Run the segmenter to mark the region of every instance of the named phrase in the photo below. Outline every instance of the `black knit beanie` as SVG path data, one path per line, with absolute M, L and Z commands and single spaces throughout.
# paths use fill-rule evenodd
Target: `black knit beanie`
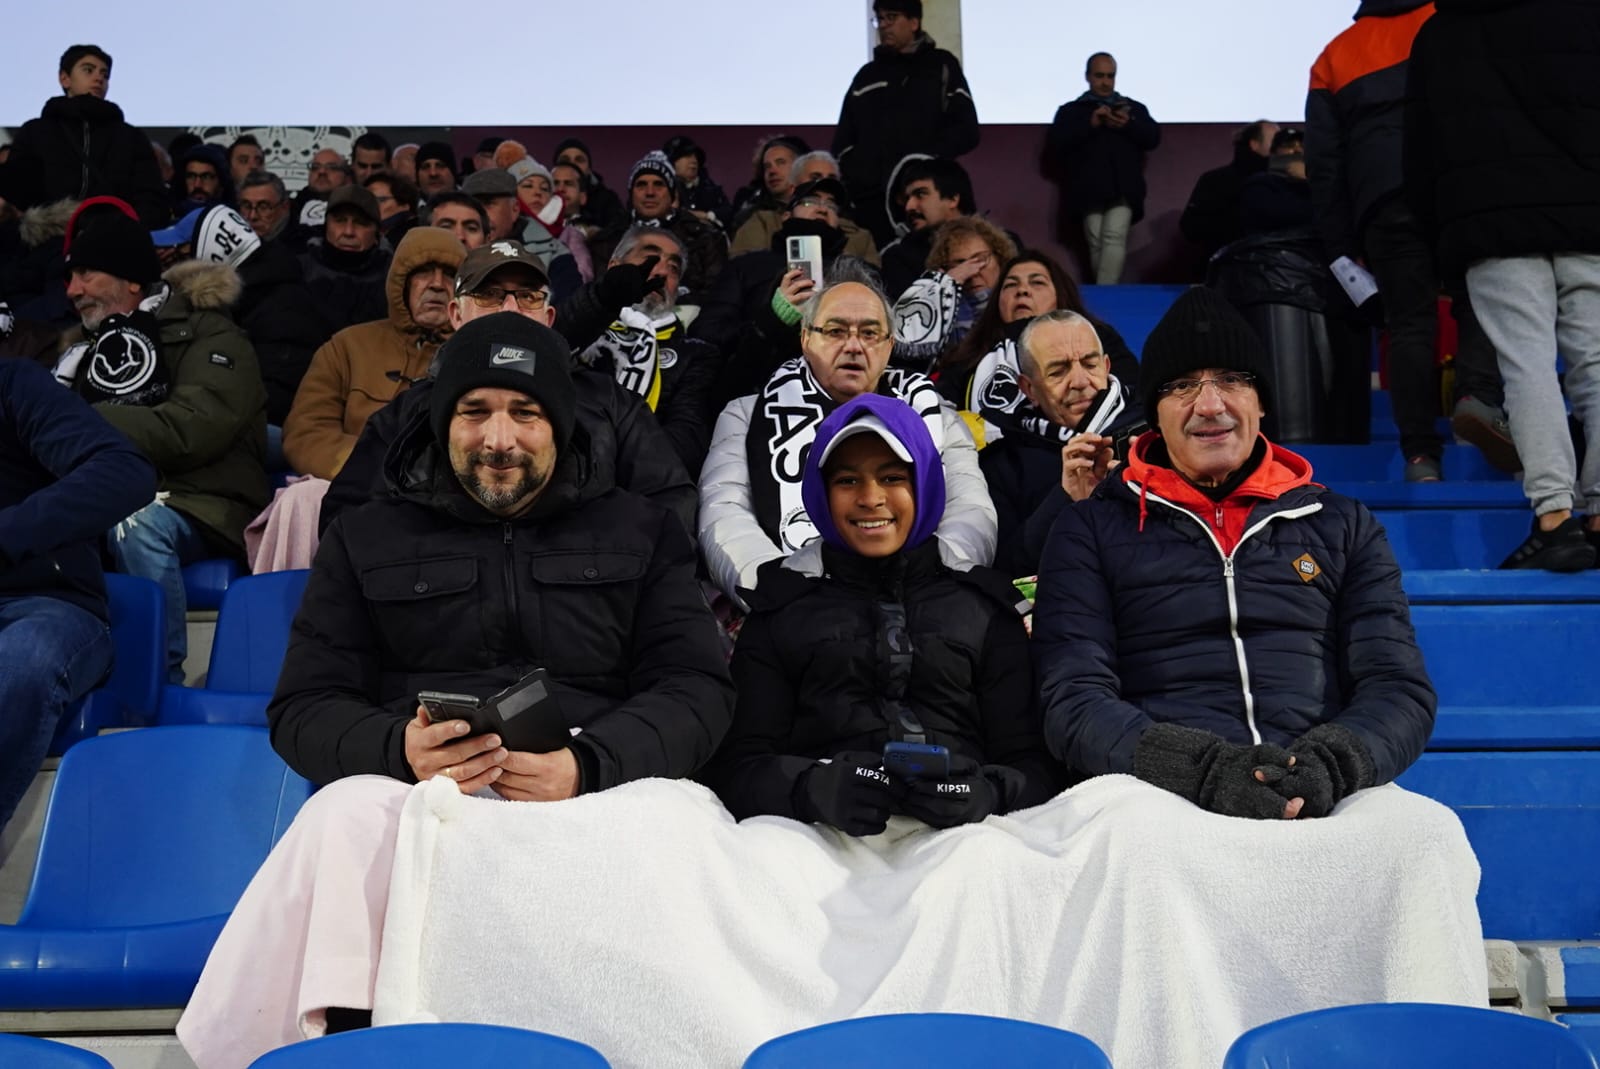
M 442 345 L 436 361 L 438 368 L 430 400 L 430 421 L 437 440 L 448 451 L 449 427 L 459 398 L 474 389 L 483 387 L 504 388 L 527 394 L 539 402 L 553 428 L 557 452 L 568 447 L 576 416 L 576 392 L 570 376 L 571 351 L 566 341 L 553 330 L 514 312 L 500 312 L 468 321 Z
M 65 261 L 65 268 L 69 273 L 74 269 L 96 270 L 148 288 L 160 278 L 161 266 L 149 231 L 138 221 L 119 211 L 103 210 L 83 216 L 75 227 Z
M 460 172 L 453 148 L 447 142 L 431 141 L 423 144 L 418 148 L 414 162 L 419 167 L 423 163 L 429 160 L 439 160 L 445 164 L 453 176 L 459 176 Z
M 1219 292 L 1202 286 L 1191 288 L 1179 297 L 1149 334 L 1140 359 L 1139 392 L 1144 401 L 1147 421 L 1152 428 L 1158 427 L 1157 410 L 1161 387 L 1194 371 L 1210 368 L 1252 373 L 1263 411 L 1271 411 L 1271 360 L 1257 332 Z

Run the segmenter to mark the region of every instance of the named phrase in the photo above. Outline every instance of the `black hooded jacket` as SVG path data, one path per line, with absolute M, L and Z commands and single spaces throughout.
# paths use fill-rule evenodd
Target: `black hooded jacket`
M 731 663 L 738 690 L 738 710 L 721 750 L 702 776 L 737 818 L 767 813 L 801 819 L 792 798 L 797 779 L 820 759 L 848 751 L 879 752 L 893 736 L 880 682 L 890 675 L 875 606 L 884 600 L 904 605 L 914 656 L 904 700 L 927 731 L 929 741 L 984 765 L 1009 768 L 1001 812 L 1043 803 L 1064 785 L 1064 772 L 1045 750 L 1025 631 L 1017 609 L 1020 595 L 1004 577 L 986 567 L 958 573 L 943 565 L 933 540 L 879 562 L 816 543 L 787 560 L 764 565 Z
M 1269 164 L 1267 158 L 1258 154 L 1247 141 L 1235 146 L 1232 160 L 1226 165 L 1204 172 L 1196 182 L 1179 222 L 1181 232 L 1187 240 L 1203 249 L 1208 257 L 1243 234 L 1240 218 L 1241 195 L 1245 183 L 1251 176 L 1263 173 Z
M 1442 271 L 1454 276 L 1479 259 L 1562 253 L 1600 253 L 1600 82 L 1595 65 L 1600 58 L 1600 8 L 1588 0 L 1439 0 L 1437 14 L 1418 31 L 1411 56 L 1405 132 L 1405 172 L 1408 200 L 1436 244 Z
M 148 137 L 125 121 L 122 110 L 115 104 L 90 95 L 53 97 L 45 105 L 39 118 L 25 123 L 14 141 L 8 160 L 0 170 L 0 197 L 24 210 L 35 205 L 63 199 L 82 200 L 99 194 L 121 197 L 133 207 L 146 227 L 156 229 L 171 221 L 167 195 Z
M 464 492 L 425 419 L 396 443 L 384 465 L 389 494 L 339 518 L 324 536 L 296 619 L 279 684 L 268 713 L 273 745 L 293 769 L 319 785 L 360 773 L 415 780 L 404 751 L 405 726 L 415 715 L 419 690 L 441 690 L 487 697 L 542 665 L 551 674 L 553 695 L 570 726 L 582 729 L 572 742 L 585 794 L 644 777 L 685 777 L 714 753 L 732 716 L 733 693 L 717 627 L 695 578 L 695 548 L 673 514 L 596 476 L 583 427 L 560 453 L 550 483 L 529 512 L 510 520 L 494 516 Z
M 981 135 L 974 103 L 961 65 L 952 53 L 938 48 L 932 38 L 919 32 L 916 50 L 905 54 L 888 45 L 877 46 L 870 61 L 858 70 L 844 97 L 832 147 L 851 197 L 866 216 L 880 211 L 885 185 L 904 156 L 916 153 L 952 159 L 976 149 Z

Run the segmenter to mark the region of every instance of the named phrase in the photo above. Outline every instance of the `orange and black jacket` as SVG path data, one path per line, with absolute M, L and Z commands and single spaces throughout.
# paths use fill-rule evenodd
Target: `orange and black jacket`
M 1318 225 L 1330 258 L 1361 255 L 1360 234 L 1379 206 L 1403 192 L 1403 129 L 1408 60 L 1415 34 L 1434 13 L 1434 3 L 1415 0 L 1363 0 L 1354 24 L 1329 43 L 1312 67 L 1306 109 L 1306 160 Z

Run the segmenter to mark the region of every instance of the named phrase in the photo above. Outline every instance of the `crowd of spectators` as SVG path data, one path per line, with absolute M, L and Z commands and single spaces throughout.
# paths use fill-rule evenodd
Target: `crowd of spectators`
M 1435 701 L 1408 618 L 1398 567 L 1372 514 L 1319 484 L 1261 422 L 1273 411 L 1274 352 L 1218 291 L 1199 286 L 1179 298 L 1138 354 L 1088 305 L 1038 233 L 1010 233 L 981 212 L 963 156 L 979 146 L 978 111 L 958 61 L 922 31 L 918 0 L 878 0 L 879 46 L 846 91 L 830 150 L 782 134 L 762 140 L 731 196 L 716 179 L 744 166 L 714 160 L 689 135 L 644 150 L 615 190 L 595 171 L 588 146 L 575 136 L 544 161 L 523 144 L 492 137 L 460 159 L 450 144 L 395 146 L 372 132 L 311 158 L 307 185 L 292 194 L 248 137 L 162 153 L 107 99 L 113 60 L 92 45 L 69 48 L 60 63 L 60 94 L 29 122 L 0 164 L 0 781 L 1 822 L 43 755 L 55 718 L 104 675 L 108 658 L 100 565 L 161 584 L 170 680 L 182 683 L 187 653 L 182 566 L 231 556 L 258 569 L 312 568 L 270 711 L 274 746 L 317 784 L 378 775 L 405 784 L 443 774 L 468 791 L 547 801 L 645 778 L 699 776 L 738 817 L 775 814 L 870 836 L 896 814 L 938 829 L 1026 809 L 1089 775 L 1127 773 L 1217 814 L 1258 819 L 1321 819 L 1358 790 L 1391 782 L 1422 752 Z M 1409 480 L 1440 479 L 1440 409 L 1432 365 L 1441 292 L 1462 328 L 1454 427 L 1501 462 L 1526 469 L 1535 529 L 1506 565 L 1563 571 L 1593 566 L 1600 541 L 1600 98 L 1572 55 L 1597 58 L 1593 23 L 1574 0 L 1533 0 L 1519 9 L 1464 1 L 1365 0 L 1358 21 L 1315 62 L 1304 128 L 1261 121 L 1238 130 L 1230 162 L 1201 176 L 1183 216 L 1183 233 L 1209 255 L 1287 232 L 1317 243 L 1331 279 L 1373 279 L 1389 331 L 1388 366 Z M 1087 91 L 1058 110 L 1046 138 L 1065 209 L 1082 223 L 1090 275 L 1100 285 L 1121 278 L 1129 230 L 1144 214 L 1146 164 L 1161 128 L 1141 102 L 1118 93 L 1116 58 L 1099 51 L 1086 60 Z M 547 753 L 517 751 L 417 705 L 423 690 L 487 696 L 539 670 L 575 735 Z M 1552 80 L 1549 112 L 1523 112 L 1505 57 L 1474 52 L 1503 39 L 1571 76 Z M 937 773 L 908 777 L 884 756 L 886 743 L 941 747 Z M 1558 340 L 1588 449 L 1580 471 L 1554 373 Z M 191 1022 L 241 1006 L 191 1006 Z

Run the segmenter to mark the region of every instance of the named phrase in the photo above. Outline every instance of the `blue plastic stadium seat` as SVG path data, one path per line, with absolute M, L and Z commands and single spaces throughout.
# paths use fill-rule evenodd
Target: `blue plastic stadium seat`
M 1086 285 L 1080 288 L 1085 307 L 1095 316 L 1116 328 L 1136 356 L 1141 354 L 1149 333 L 1169 308 L 1190 287 L 1183 285 L 1147 285 L 1125 284 L 1108 286 Z
M 67 709 L 59 723 L 49 753 L 58 756 L 79 741 L 96 735 L 100 730 L 146 723 L 153 719 L 159 706 L 166 670 L 164 595 L 159 585 L 149 579 L 109 572 L 105 577 L 110 625 L 116 658 L 110 675 L 101 686 Z
M 1595 1069 L 1591 1056 L 1567 1029 L 1552 1023 L 1510 1013 L 1478 1008 L 1412 1003 L 1342 1006 L 1286 1018 L 1246 1032 L 1230 1047 L 1222 1069 L 1452 1069 L 1506 1069 L 1513 1066 L 1546 1069 Z
M 204 689 L 167 685 L 161 698 L 160 722 L 164 724 L 195 723 L 239 723 L 264 725 L 266 710 L 285 656 L 291 626 L 310 572 L 295 570 L 242 577 L 230 584 L 220 610 Z
M 1588 1013 L 1557 1014 L 1555 1020 L 1570 1029 L 1574 1037 L 1582 1043 L 1600 1063 L 1600 1013 Z
M 996 1069 L 1048 1066 L 1052 1069 L 1111 1069 L 1106 1055 L 1090 1040 L 1078 1034 L 1038 1024 L 1002 1018 L 959 1014 L 905 1014 L 858 1018 L 828 1024 L 782 1036 L 761 1045 L 745 1060 L 744 1069 L 895 1069 L 956 1069 L 979 1065 Z
M 0 1010 L 23 1011 L 168 1007 L 185 1005 L 213 943 L 247 883 L 308 796 L 312 785 L 290 771 L 272 750 L 265 729 L 236 726 L 152 727 L 89 739 L 72 748 L 61 762 L 48 808 L 34 878 L 17 925 L 0 927 Z
M 20 1035 L 0 1033 L 0 1067 L 20 1069 L 113 1069 L 112 1063 L 94 1052 L 51 1040 Z
M 231 559 L 208 559 L 185 566 L 182 570 L 187 606 L 189 611 L 214 611 L 220 607 L 224 594 L 230 585 L 240 574 L 239 564 Z
M 441 1065 L 537 1067 L 541 1069 L 610 1069 L 608 1060 L 592 1047 L 578 1042 L 538 1032 L 493 1025 L 456 1023 L 398 1025 L 347 1032 L 301 1042 L 264 1054 L 251 1063 L 250 1069 L 306 1069 L 383 1067 L 387 1069 L 429 1069 Z

